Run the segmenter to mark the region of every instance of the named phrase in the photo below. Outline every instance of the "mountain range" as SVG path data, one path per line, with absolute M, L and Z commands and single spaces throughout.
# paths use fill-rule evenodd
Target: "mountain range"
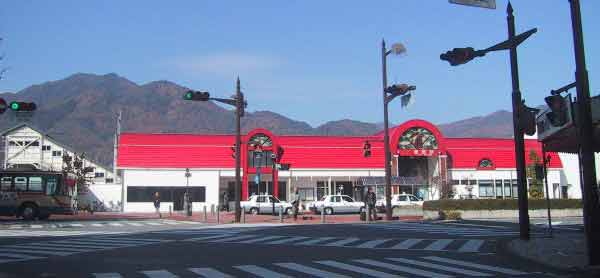
M 28 122 L 77 152 L 85 151 L 87 157 L 104 165 L 112 165 L 113 138 L 116 128 L 116 115 L 122 110 L 122 132 L 174 133 L 214 133 L 225 134 L 234 132 L 234 112 L 210 102 L 203 102 L 192 105 L 181 98 L 187 88 L 169 81 L 156 81 L 141 85 L 135 83 L 114 73 L 103 75 L 78 73 L 64 79 L 31 86 L 16 93 L 6 93 L 0 94 L 7 102 L 15 100 L 36 102 L 38 107 Z M 294 120 L 270 111 L 257 111 L 246 114 L 242 120 L 242 131 L 245 132 L 258 127 L 265 128 L 277 134 L 328 135 L 373 135 L 382 129 L 382 124 L 361 122 L 347 119 L 328 122 L 315 128 L 305 122 Z M 506 138 L 512 137 L 512 112 L 500 110 L 485 116 L 471 118 L 455 122 L 438 125 L 444 135 L 450 137 L 483 137 Z M 23 121 L 17 118 L 14 113 L 8 112 L 0 116 L 0 131 L 12 127 Z M 192 121 L 190 115 L 194 115 Z

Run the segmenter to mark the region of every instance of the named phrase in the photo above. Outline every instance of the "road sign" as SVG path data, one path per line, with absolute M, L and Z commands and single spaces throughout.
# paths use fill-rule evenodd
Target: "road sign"
M 541 112 L 537 117 L 536 121 L 538 136 L 538 140 L 542 141 L 560 131 L 573 125 L 573 113 L 572 107 L 571 96 L 570 94 L 563 97 L 564 105 L 565 109 L 566 107 L 564 123 L 562 120 L 561 125 L 557 126 L 553 124 L 552 119 L 549 115 L 554 112 L 549 108 Z
M 449 0 L 449 3 L 464 5 L 470 6 L 477 7 L 492 9 L 496 9 L 496 1 L 494 0 Z
M 8 107 L 6 101 L 2 98 L 0 98 L 0 114 L 2 114 L 6 111 Z

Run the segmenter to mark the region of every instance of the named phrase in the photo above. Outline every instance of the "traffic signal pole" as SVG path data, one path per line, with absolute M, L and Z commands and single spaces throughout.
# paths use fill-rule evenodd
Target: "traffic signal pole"
M 587 253 L 589 265 L 600 265 L 600 210 L 598 186 L 596 183 L 595 165 L 593 147 L 593 128 L 592 123 L 588 73 L 586 67 L 583 36 L 582 24 L 579 0 L 569 0 L 570 4 L 576 65 L 575 78 L 576 76 L 577 104 L 578 112 L 576 122 L 577 133 L 579 141 L 579 152 L 580 174 L 583 202 L 584 231 L 585 231 Z
M 386 220 L 392 220 L 391 199 L 391 158 L 389 142 L 389 134 L 388 111 L 387 84 L 387 65 L 386 60 L 387 52 L 384 39 L 382 40 L 382 58 L 383 90 L 384 116 L 384 135 L 385 177 L 385 190 L 386 212 Z
M 519 223 L 520 238 L 527 241 L 530 237 L 530 225 L 528 211 L 527 188 L 525 167 L 525 156 L 523 132 L 520 126 L 520 109 L 522 97 L 519 86 L 518 59 L 517 58 L 517 45 L 515 44 L 509 48 L 510 54 L 512 88 L 513 122 L 515 150 L 518 193 Z M 509 41 L 515 38 L 515 24 L 512 6 L 509 1 L 507 8 L 508 38 Z
M 242 192 L 241 191 L 241 160 L 241 125 L 242 109 L 244 109 L 244 101 L 242 97 L 240 86 L 240 80 L 238 76 L 236 83 L 236 145 L 235 178 L 235 222 L 240 224 L 241 218 L 241 209 L 240 205 Z

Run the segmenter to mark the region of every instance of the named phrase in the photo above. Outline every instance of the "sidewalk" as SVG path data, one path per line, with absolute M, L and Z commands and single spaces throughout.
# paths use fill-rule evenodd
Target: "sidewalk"
M 585 252 L 585 241 L 583 233 L 555 233 L 554 237 L 532 238 L 528 241 L 517 239 L 508 242 L 506 246 L 508 251 L 517 255 L 540 263 L 552 267 L 570 271 L 576 274 L 588 273 L 594 277 L 600 277 L 600 268 L 592 267 L 587 267 L 587 258 Z

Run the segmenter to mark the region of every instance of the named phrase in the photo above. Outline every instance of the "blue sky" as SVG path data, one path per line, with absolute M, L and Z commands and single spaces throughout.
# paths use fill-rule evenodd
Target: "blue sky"
M 229 96 L 235 88 L 235 77 L 239 75 L 251 110 L 269 110 L 315 125 L 346 118 L 370 122 L 382 122 L 380 43 L 383 37 L 388 43 L 403 42 L 408 50 L 405 55 L 388 58 L 389 83 L 409 83 L 417 86 L 414 103 L 407 109 L 401 109 L 399 99 L 390 105 L 390 121 L 400 122 L 413 118 L 421 118 L 438 124 L 486 114 L 501 109 L 511 110 L 509 52 L 495 52 L 457 68 L 439 59 L 440 54 L 454 47 L 470 46 L 484 48 L 506 39 L 506 0 L 497 0 L 498 9 L 490 10 L 450 4 L 445 0 L 347 1 L 168 1 L 3 1 L 0 11 L 0 35 L 4 38 L 0 50 L 6 57 L 2 65 L 10 68 L 0 83 L 0 92 L 15 92 L 34 84 L 61 79 L 78 72 L 104 74 L 113 72 L 140 84 L 156 80 L 169 80 L 191 88 L 210 91 L 214 96 Z M 568 0 L 513 0 L 518 33 L 536 27 L 540 30 L 519 48 L 519 61 L 522 94 L 530 105 L 542 104 L 549 91 L 574 81 L 574 60 L 569 5 Z M 600 1 L 582 0 L 582 7 L 587 61 L 592 95 L 600 94 L 596 86 L 600 81 L 600 18 L 593 13 L 600 11 Z

